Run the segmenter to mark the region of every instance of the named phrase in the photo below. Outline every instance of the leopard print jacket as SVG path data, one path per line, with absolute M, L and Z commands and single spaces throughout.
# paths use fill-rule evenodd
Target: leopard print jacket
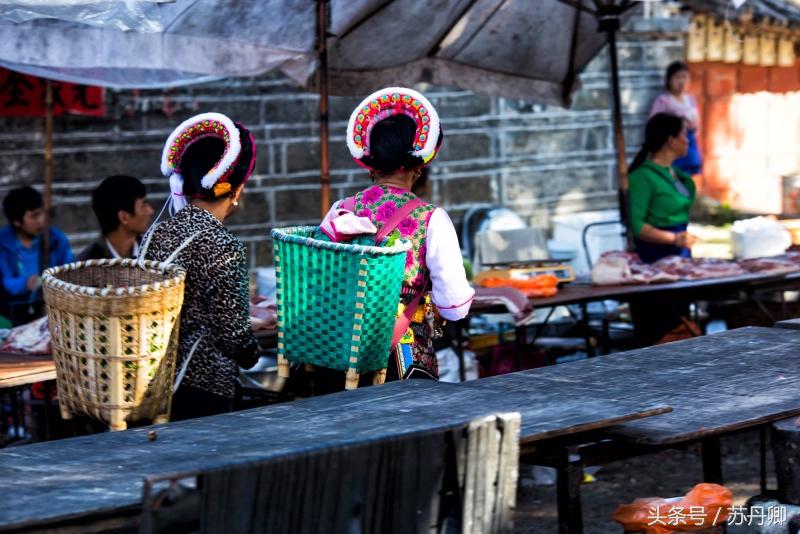
M 251 368 L 256 361 L 257 342 L 250 330 L 248 274 L 245 246 L 213 216 L 207 211 L 189 204 L 173 217 L 155 226 L 145 257 L 150 260 L 164 261 L 182 244 L 193 235 L 199 233 L 177 256 L 174 262 L 187 270 L 183 308 L 181 314 L 177 369 L 180 370 L 193 345 L 202 336 L 192 357 L 181 385 L 186 385 L 229 398 L 233 398 L 240 365 Z

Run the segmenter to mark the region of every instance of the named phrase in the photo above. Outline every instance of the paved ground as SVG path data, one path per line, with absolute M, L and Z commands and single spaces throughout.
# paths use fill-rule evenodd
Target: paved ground
M 684 451 L 665 451 L 659 454 L 644 456 L 603 466 L 596 475 L 597 482 L 582 485 L 584 529 L 585 534 L 610 534 L 623 532 L 622 527 L 611 519 L 611 515 L 618 504 L 631 502 L 638 497 L 672 497 L 684 495 L 696 484 L 702 482 L 702 465 L 698 448 L 694 448 Z M 747 499 L 759 493 L 759 481 L 758 432 L 722 439 L 723 469 L 727 487 L 734 493 L 734 506 L 742 506 Z M 520 534 L 557 533 L 557 512 L 554 486 L 535 486 L 530 476 L 530 466 L 522 466 L 515 529 Z M 772 471 L 774 463 L 770 454 L 768 461 L 770 478 L 769 487 L 776 488 Z M 733 534 L 733 528 L 729 528 L 728 533 Z

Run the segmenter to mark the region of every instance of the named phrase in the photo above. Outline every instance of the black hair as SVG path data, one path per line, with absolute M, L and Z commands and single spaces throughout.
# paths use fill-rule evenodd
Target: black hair
M 671 91 L 670 83 L 673 76 L 680 72 L 689 72 L 689 67 L 685 62 L 679 61 L 673 62 L 667 67 L 665 77 L 665 87 L 667 91 Z
M 140 180 L 134 177 L 125 175 L 115 175 L 106 177 L 92 193 L 92 207 L 99 223 L 103 235 L 107 235 L 119 228 L 119 218 L 118 214 L 120 210 L 134 215 L 136 201 L 146 197 L 146 187 Z
M 363 158 L 363 163 L 375 170 L 385 174 L 393 173 L 399 170 L 410 170 L 418 167 L 424 163 L 422 158 L 412 155 L 414 139 L 416 134 L 416 124 L 413 119 L 403 114 L 396 114 L 375 124 L 370 133 L 369 146 L 369 155 Z
M 647 159 L 648 155 L 658 152 L 667 142 L 671 137 L 675 137 L 679 135 L 684 127 L 684 119 L 676 115 L 667 113 L 658 113 L 649 119 L 646 125 L 645 132 L 645 140 L 641 149 L 632 162 L 629 167 L 628 172 L 632 172 L 642 164 Z
M 10 191 L 3 201 L 3 206 L 4 212 L 9 222 L 21 222 L 28 211 L 33 211 L 43 207 L 43 198 L 41 194 L 30 186 L 24 186 Z
M 225 144 L 222 139 L 215 137 L 205 137 L 194 142 L 188 147 L 181 158 L 179 166 L 180 172 L 184 179 L 183 192 L 187 198 L 199 198 L 210 201 L 230 196 L 231 192 L 217 197 L 212 188 L 207 189 L 203 187 L 201 182 L 204 177 L 222 157 L 225 149 Z M 255 148 L 251 140 L 249 131 L 237 123 L 241 144 L 241 153 L 240 157 L 227 181 L 231 186 L 231 191 L 235 190 L 244 183 L 248 171 L 255 158 Z

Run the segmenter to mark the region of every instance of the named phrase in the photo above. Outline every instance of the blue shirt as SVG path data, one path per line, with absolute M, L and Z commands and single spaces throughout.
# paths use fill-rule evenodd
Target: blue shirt
M 27 287 L 27 281 L 32 275 L 41 275 L 39 258 L 43 236 L 34 238 L 30 247 L 24 247 L 18 238 L 12 226 L 8 225 L 0 229 L 0 273 L 4 290 L 9 296 L 12 302 L 22 302 L 31 301 L 33 296 Z M 74 257 L 65 234 L 56 228 L 51 226 L 50 235 L 50 260 L 46 267 L 62 265 L 74 261 Z

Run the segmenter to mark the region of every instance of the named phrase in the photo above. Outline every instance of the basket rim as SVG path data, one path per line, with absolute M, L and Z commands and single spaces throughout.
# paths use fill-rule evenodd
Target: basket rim
M 412 243 L 402 238 L 397 245 L 390 247 L 385 247 L 347 244 L 317 240 L 310 237 L 302 237 L 292 234 L 298 232 L 312 232 L 318 230 L 319 226 L 295 226 L 291 227 L 276 228 L 271 231 L 271 237 L 280 241 L 308 245 L 316 248 L 361 254 L 370 254 L 393 255 L 411 250 Z
M 44 286 L 54 289 L 62 290 L 89 296 L 107 296 L 112 295 L 121 296 L 160 290 L 179 285 L 185 282 L 186 270 L 177 264 L 170 264 L 149 260 L 142 260 L 126 258 L 116 258 L 112 259 L 100 259 L 74 262 L 46 269 L 42 275 L 42 281 Z M 158 270 L 163 274 L 170 276 L 166 280 L 154 283 L 112 288 L 100 288 L 85 286 L 61 280 L 56 277 L 58 274 L 70 271 L 75 271 L 86 267 L 103 266 L 135 267 Z

